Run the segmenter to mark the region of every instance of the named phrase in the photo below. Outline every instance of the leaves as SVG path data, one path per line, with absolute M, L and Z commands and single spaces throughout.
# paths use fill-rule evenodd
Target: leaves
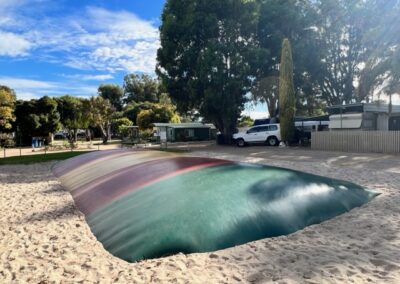
M 1 132 L 5 130 L 9 130 L 12 128 L 12 124 L 15 120 L 14 109 L 16 98 L 14 91 L 4 86 L 0 86 L 0 132 Z
M 98 91 L 99 96 L 110 101 L 111 105 L 118 111 L 122 111 L 122 99 L 124 95 L 124 91 L 120 86 L 113 84 L 103 84 L 99 86 Z
M 227 135 L 229 140 L 247 99 L 245 94 L 250 90 L 253 71 L 249 62 L 254 62 L 259 53 L 255 48 L 256 15 L 256 6 L 254 1 L 228 0 L 191 1 L 169 0 L 165 6 L 162 18 L 162 24 L 160 28 L 161 46 L 157 53 L 158 65 L 156 70 L 173 101 L 177 104 L 178 110 L 184 113 L 193 109 L 197 109 L 205 120 L 212 121 L 220 131 Z
M 125 103 L 130 103 L 134 102 L 138 103 L 147 101 L 150 102 L 158 102 L 159 84 L 158 79 L 154 79 L 147 75 L 143 74 L 140 76 L 135 74 L 131 74 L 124 77 L 124 82 L 124 86 L 123 86 L 125 94 L 125 98 L 124 99 Z

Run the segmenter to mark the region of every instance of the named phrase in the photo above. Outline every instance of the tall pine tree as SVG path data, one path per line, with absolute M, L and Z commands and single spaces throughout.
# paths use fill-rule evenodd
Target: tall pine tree
M 282 49 L 281 62 L 280 67 L 279 90 L 279 111 L 281 134 L 281 139 L 286 143 L 293 141 L 295 129 L 294 126 L 294 119 L 296 108 L 295 109 L 296 102 L 293 79 L 293 63 L 291 47 L 289 40 L 287 38 L 283 40 Z

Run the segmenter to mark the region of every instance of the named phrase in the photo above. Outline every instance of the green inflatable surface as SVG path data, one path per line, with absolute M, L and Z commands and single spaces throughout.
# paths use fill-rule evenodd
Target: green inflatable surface
M 94 234 L 112 254 L 131 262 L 143 259 L 154 258 L 177 253 L 209 252 L 242 244 L 259 239 L 289 234 L 308 226 L 324 221 L 362 205 L 378 194 L 366 190 L 355 184 L 285 169 L 265 166 L 246 164 L 226 163 L 220 165 L 203 167 L 168 175 L 161 179 L 142 185 L 89 214 L 87 220 Z M 132 171 L 132 179 L 135 179 L 135 171 Z M 108 187 L 109 192 L 115 190 Z M 153 171 L 150 166 L 147 171 Z

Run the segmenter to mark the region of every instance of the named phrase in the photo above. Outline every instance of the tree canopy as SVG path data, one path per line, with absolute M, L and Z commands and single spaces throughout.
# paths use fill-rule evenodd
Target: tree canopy
M 0 133 L 5 131 L 9 131 L 12 127 L 12 124 L 15 120 L 14 109 L 16 101 L 16 97 L 15 92 L 11 89 L 5 86 L 0 86 Z
M 113 115 L 115 111 L 109 100 L 105 99 L 100 96 L 95 97 L 91 97 L 89 101 L 89 120 L 92 125 L 100 128 L 102 135 L 104 144 L 108 142 L 111 137 L 111 126 Z
M 134 74 L 130 74 L 126 76 L 125 75 L 123 87 L 125 96 L 124 100 L 126 104 L 133 102 L 139 103 L 147 101 L 150 102 L 158 102 L 159 84 L 158 80 L 153 78 L 148 75 L 144 74 L 140 75 Z
M 68 95 L 57 98 L 58 106 L 58 111 L 60 114 L 60 121 L 69 134 L 70 141 L 71 143 L 76 142 L 77 138 L 78 130 L 81 129 L 86 129 L 89 125 L 90 122 L 87 110 L 87 106 L 82 99 Z
M 191 1 L 169 0 L 166 4 L 162 16 L 161 35 L 161 47 L 158 51 L 158 61 L 157 72 L 171 97 L 181 111 L 185 112 L 191 109 L 198 109 L 201 115 L 207 120 L 212 121 L 229 141 L 238 121 L 247 99 L 246 95 L 250 89 L 252 72 L 251 63 L 257 61 L 259 53 L 255 46 L 256 16 L 256 6 L 254 1 L 226 0 Z
M 109 100 L 111 104 L 115 109 L 117 111 L 121 111 L 122 109 L 122 100 L 124 95 L 124 91 L 119 85 L 113 84 L 103 84 L 99 86 L 98 91 L 98 95 L 104 99 Z
M 399 48 L 399 21 L 400 4 L 398 0 L 385 1 L 379 0 L 354 0 L 350 1 L 338 0 L 303 1 L 293 0 L 276 1 L 272 0 L 264 0 L 260 2 L 258 36 L 261 48 L 266 49 L 270 55 L 261 64 L 260 73 L 257 77 L 257 83 L 253 92 L 254 97 L 266 102 L 270 111 L 276 111 L 277 86 L 273 82 L 276 77 L 277 59 L 276 55 L 279 50 L 279 40 L 286 36 L 291 41 L 294 58 L 294 82 L 299 114 L 310 115 L 320 114 L 325 105 L 329 105 L 356 102 L 364 100 L 369 101 L 376 92 L 396 93 L 396 89 L 389 86 L 398 86 L 399 80 L 396 76 L 396 67 L 400 66 L 396 59 Z M 384 84 L 388 87 L 381 89 Z
M 18 136 L 18 143 L 22 142 L 25 144 L 30 144 L 30 137 L 47 137 L 60 129 L 60 115 L 58 111 L 58 104 L 56 100 L 47 96 L 44 96 L 38 100 L 22 101 L 17 101 L 15 111 L 16 117 L 16 121 L 14 125 L 14 129 Z

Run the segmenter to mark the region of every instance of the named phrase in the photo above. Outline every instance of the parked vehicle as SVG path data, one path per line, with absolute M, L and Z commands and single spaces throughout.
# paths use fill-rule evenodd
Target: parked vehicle
M 249 128 L 247 131 L 237 133 L 233 135 L 233 139 L 237 145 L 237 146 L 242 147 L 248 144 L 265 143 L 270 146 L 278 146 L 280 142 L 281 138 L 280 133 L 280 124 L 267 124 L 265 125 L 260 125 Z

